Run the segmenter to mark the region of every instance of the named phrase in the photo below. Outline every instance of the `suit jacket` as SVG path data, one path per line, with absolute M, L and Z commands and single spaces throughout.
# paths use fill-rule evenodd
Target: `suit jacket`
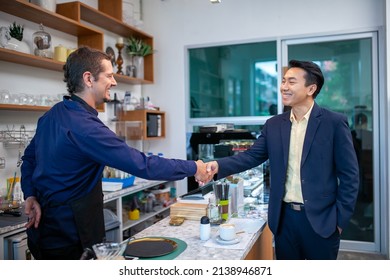
M 357 159 L 353 144 L 351 135 L 346 116 L 320 107 L 315 103 L 310 116 L 304 141 L 301 164 L 301 184 L 306 214 L 308 219 L 316 233 L 325 238 L 334 233 L 338 226 L 342 229 L 346 227 L 353 213 L 357 198 L 359 183 L 359 172 Z M 219 166 L 218 179 L 255 167 L 269 159 L 270 167 L 270 196 L 268 210 L 268 221 L 271 231 L 277 234 L 285 189 L 291 127 L 290 112 L 285 113 L 275 116 L 266 121 L 259 137 L 250 149 L 236 155 L 217 160 Z

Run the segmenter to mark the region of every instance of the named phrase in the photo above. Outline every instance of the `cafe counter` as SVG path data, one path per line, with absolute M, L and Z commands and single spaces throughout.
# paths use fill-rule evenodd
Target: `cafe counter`
M 134 238 L 157 237 L 161 237 L 174 240 L 179 240 L 178 246 L 179 254 L 177 253 L 171 257 L 168 256 L 164 259 L 191 260 L 273 260 L 273 254 L 272 235 L 265 220 L 260 218 L 256 219 L 241 218 L 232 218 L 227 222 L 235 224 L 237 232 L 238 243 L 234 244 L 229 244 L 219 243 L 217 239 L 218 233 L 218 226 L 211 226 L 211 236 L 209 240 L 203 242 L 200 238 L 200 222 L 195 220 L 185 220 L 183 224 L 179 226 L 171 226 L 169 223 L 171 217 L 167 217 L 133 236 Z

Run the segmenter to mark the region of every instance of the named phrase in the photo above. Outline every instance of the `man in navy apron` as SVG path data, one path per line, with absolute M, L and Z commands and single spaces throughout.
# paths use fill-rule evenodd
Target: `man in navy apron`
M 114 78 L 112 65 L 109 56 L 103 52 L 82 46 L 69 56 L 64 67 L 64 79 L 70 96 L 64 97 L 63 101 L 56 104 L 39 119 L 35 135 L 25 151 L 21 168 L 22 176 L 21 184 L 25 199 L 25 212 L 29 218 L 27 223 L 28 245 L 35 259 L 79 259 L 85 249 L 104 241 L 105 229 L 103 211 L 103 197 L 101 179 L 104 167 L 109 166 L 145 179 L 174 181 L 193 176 L 201 183 L 208 181 L 209 176 L 206 171 L 206 165 L 200 161 L 190 161 L 149 156 L 129 146 L 105 125 L 98 117 L 97 107 L 110 99 L 110 88 L 117 85 Z

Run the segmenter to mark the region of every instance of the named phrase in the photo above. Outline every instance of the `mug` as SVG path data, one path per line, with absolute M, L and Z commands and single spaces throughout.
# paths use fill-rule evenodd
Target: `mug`
M 234 224 L 221 224 L 219 227 L 219 234 L 220 238 L 227 241 L 234 240 L 236 237 L 236 229 Z

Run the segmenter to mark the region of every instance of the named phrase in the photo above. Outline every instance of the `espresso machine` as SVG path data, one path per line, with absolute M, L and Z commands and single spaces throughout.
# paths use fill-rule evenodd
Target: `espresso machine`
M 221 132 L 197 132 L 189 134 L 189 140 L 187 152 L 187 159 L 192 160 L 197 160 L 199 159 L 206 162 L 233 155 L 236 153 L 243 151 L 250 147 L 256 139 L 255 135 L 248 131 L 237 130 L 239 131 L 232 130 Z M 193 176 L 188 178 L 188 192 L 194 191 L 199 187 Z

